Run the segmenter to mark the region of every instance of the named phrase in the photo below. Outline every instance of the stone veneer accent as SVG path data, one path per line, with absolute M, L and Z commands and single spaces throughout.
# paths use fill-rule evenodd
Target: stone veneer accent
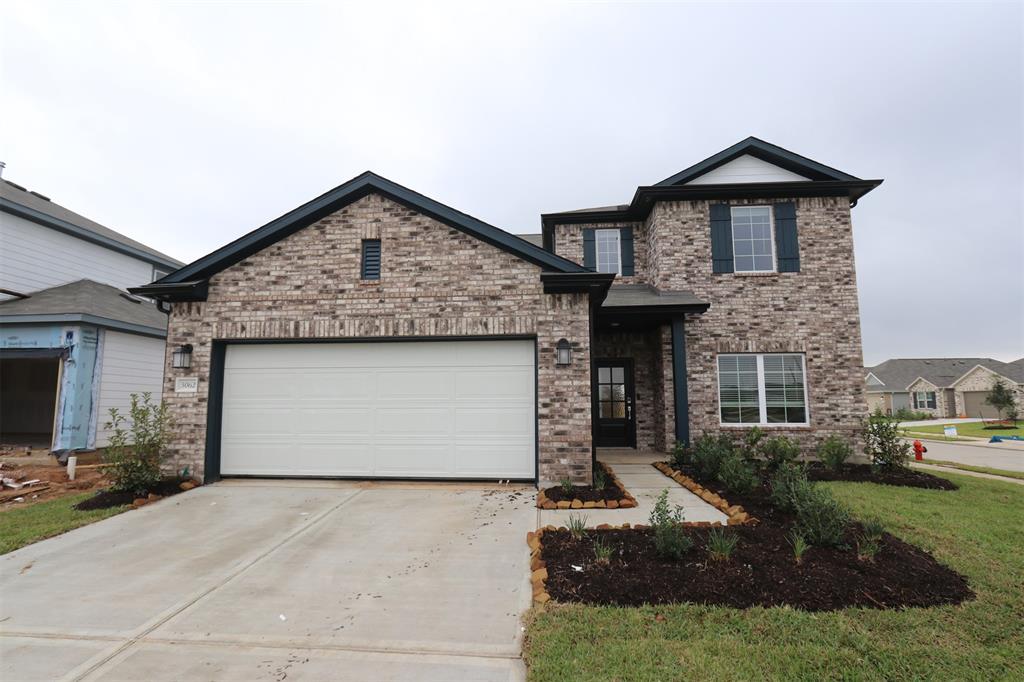
M 831 432 L 849 438 L 860 451 L 860 423 L 866 411 L 851 215 L 847 197 L 785 198 L 770 200 L 729 200 L 731 205 L 762 205 L 789 200 L 796 202 L 801 262 L 800 273 L 740 274 L 713 274 L 710 237 L 710 204 L 718 201 L 673 201 L 656 203 L 641 229 L 634 234 L 638 265 L 644 263 L 647 271 L 636 276 L 662 290 L 689 290 L 712 305 L 707 314 L 686 316 L 690 437 L 735 429 L 719 424 L 716 356 L 721 353 L 742 352 L 755 353 L 794 352 L 805 353 L 810 422 L 806 427 L 769 427 L 770 435 L 785 434 L 812 448 Z M 662 347 L 664 450 L 674 446 L 674 402 L 672 392 L 671 334 L 667 326 L 660 330 Z M 580 226 L 558 225 L 555 240 L 559 255 L 571 257 L 572 235 Z
M 163 398 L 176 422 L 169 466 L 203 475 L 212 340 L 250 339 L 371 339 L 381 337 L 536 336 L 538 349 L 539 479 L 552 483 L 568 477 L 579 484 L 591 482 L 591 433 L 589 327 L 589 303 L 587 294 L 544 294 L 539 267 L 374 193 L 349 205 L 211 277 L 207 302 L 173 304 L 169 319 Z M 361 239 L 378 237 L 382 242 L 382 273 L 379 281 L 359 280 Z M 170 350 L 183 343 L 194 345 L 190 370 L 171 369 Z M 567 368 L 555 366 L 555 344 L 564 337 L 573 345 L 573 364 Z M 175 394 L 174 379 L 186 375 L 200 377 L 197 394 Z

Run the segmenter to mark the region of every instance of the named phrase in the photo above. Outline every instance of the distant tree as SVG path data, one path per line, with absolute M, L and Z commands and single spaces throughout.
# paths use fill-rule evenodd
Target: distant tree
M 985 403 L 997 409 L 1001 420 L 1006 413 L 1006 419 L 1016 419 L 1018 413 L 1014 391 L 1008 387 L 1002 379 L 997 378 L 985 399 Z

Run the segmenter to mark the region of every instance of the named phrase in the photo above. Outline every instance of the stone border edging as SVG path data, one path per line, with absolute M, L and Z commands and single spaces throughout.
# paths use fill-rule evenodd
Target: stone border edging
M 654 462 L 652 466 L 673 480 L 725 514 L 728 518 L 728 525 L 752 525 L 757 523 L 758 519 L 750 515 L 739 505 L 731 505 L 728 501 L 712 491 L 699 485 L 696 481 L 675 470 L 665 462 Z
M 616 509 L 621 508 L 626 509 L 636 507 L 637 503 L 635 497 L 628 492 L 613 470 L 607 463 L 600 462 L 610 477 L 612 482 L 621 492 L 621 498 L 617 500 L 583 501 L 577 498 L 571 501 L 566 500 L 555 502 L 546 497 L 544 490 L 538 491 L 536 507 L 543 510 L 570 509 Z

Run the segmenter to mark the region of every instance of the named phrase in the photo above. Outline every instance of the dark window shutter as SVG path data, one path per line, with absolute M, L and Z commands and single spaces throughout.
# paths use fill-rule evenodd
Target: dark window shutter
M 734 273 L 732 234 L 732 224 L 730 207 L 726 204 L 711 204 L 710 209 L 710 216 L 713 266 L 713 273 Z
M 379 280 L 381 272 L 381 243 L 379 239 L 367 239 L 362 241 L 362 251 L 361 278 L 364 280 Z
M 620 228 L 620 242 L 621 262 L 622 270 L 621 275 L 626 276 L 632 276 L 635 274 L 634 257 L 634 249 L 633 232 L 632 228 Z
M 795 205 L 792 201 L 774 204 L 775 235 L 778 267 L 778 272 L 800 272 L 800 260 Z
M 582 230 L 583 234 L 584 267 L 592 270 L 596 270 L 596 257 L 595 234 L 594 229 L 587 228 Z

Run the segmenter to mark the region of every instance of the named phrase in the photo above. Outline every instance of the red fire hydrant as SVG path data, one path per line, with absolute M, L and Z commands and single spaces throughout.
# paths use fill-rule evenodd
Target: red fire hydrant
M 915 440 L 913 443 L 913 447 L 916 461 L 923 461 L 923 454 L 927 452 L 927 448 L 922 444 L 920 440 Z

